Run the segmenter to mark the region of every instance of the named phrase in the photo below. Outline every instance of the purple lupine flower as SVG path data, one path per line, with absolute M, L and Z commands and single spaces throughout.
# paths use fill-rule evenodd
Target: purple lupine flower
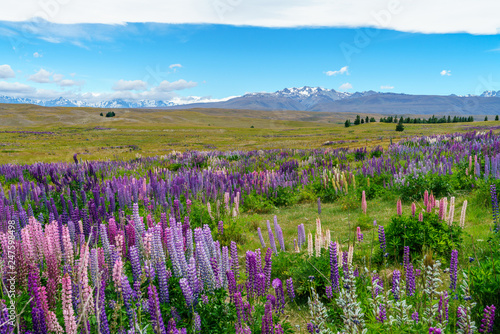
M 448 293 L 449 292 L 445 291 L 440 295 L 440 298 L 438 306 L 437 315 L 436 317 L 439 322 L 443 324 L 443 323 L 447 323 L 449 319 L 448 310 L 448 304 L 449 302 L 448 297 Z
M 179 334 L 179 331 L 176 326 L 176 320 L 174 319 L 178 319 L 176 317 L 172 317 L 168 322 L 167 327 L 167 333 L 170 334 Z M 175 310 L 175 312 L 177 312 L 174 307 L 173 309 L 172 307 L 172 312 Z M 180 321 L 180 316 L 179 319 Z
M 375 274 L 372 278 L 372 296 L 374 300 L 382 291 L 383 293 L 383 281 L 378 274 Z
M 326 292 L 325 290 L 327 298 L 331 299 L 333 298 L 333 294 L 332 287 L 331 285 L 327 286 L 326 287 Z
M 429 329 L 429 334 L 442 334 L 442 330 L 440 328 L 436 327 L 437 328 L 431 327 Z
M 386 251 L 386 241 L 384 227 L 380 225 L 379 226 L 378 230 L 380 247 L 385 257 Z
M 121 284 L 122 288 L 122 292 L 125 308 L 126 306 L 127 317 L 129 320 L 129 324 L 131 328 L 135 328 L 136 318 L 135 308 L 134 303 L 134 299 L 137 299 L 136 298 L 135 294 L 130 285 L 128 279 L 126 275 L 124 275 L 123 274 Z
M 344 278 L 345 278 L 349 277 L 349 273 L 348 258 L 348 254 L 347 252 L 343 252 L 342 254 L 342 258 L 343 272 Z
M 228 270 L 226 273 L 228 284 L 228 288 L 229 296 L 232 298 L 235 292 L 236 293 L 237 291 L 237 286 L 235 278 L 234 273 L 232 270 Z
M 169 298 L 168 279 L 167 272 L 165 264 L 163 261 L 156 263 L 156 269 L 158 274 L 159 288 L 159 293 L 160 303 L 169 303 Z
M 219 270 L 219 266 L 216 258 L 215 257 L 211 257 L 213 258 L 210 258 L 210 263 L 214 276 L 216 284 L 216 288 L 218 288 L 220 287 Z
M 456 289 L 457 278 L 458 262 L 458 252 L 457 250 L 453 250 L 451 254 L 450 267 L 450 289 L 453 291 L 457 290 Z
M 410 261 L 410 253 L 409 246 L 404 246 L 403 264 L 404 270 L 406 273 L 408 265 Z
M 205 245 L 205 236 L 203 230 L 200 228 L 195 228 L 196 253 L 197 261 L 202 281 L 205 288 L 209 291 L 213 291 L 216 287 L 216 283 L 214 274 L 209 258 L 209 251 L 207 251 L 207 247 Z
M 287 289 L 288 295 L 291 301 L 293 302 L 295 298 L 295 293 L 293 283 L 293 281 L 291 277 L 290 278 L 286 280 Z
M 257 229 L 259 238 L 262 248 L 265 248 L 265 244 L 262 234 L 262 232 L 259 226 Z
M 315 334 L 315 325 L 312 323 L 307 323 L 307 329 L 308 333 L 313 334 Z
M 200 333 L 201 331 L 201 319 L 200 315 L 196 312 L 194 314 L 194 330 L 196 333 Z
M 248 298 L 253 298 L 254 294 L 255 292 L 256 294 L 256 276 L 257 272 L 256 259 L 256 255 L 255 253 L 251 251 L 247 251 L 246 254 L 246 273 L 247 279 L 246 284 L 247 294 Z
M 378 311 L 377 315 L 376 316 L 377 321 L 381 323 L 384 323 L 385 320 L 387 320 L 386 310 L 386 306 L 383 304 L 379 304 Z
M 261 327 L 261 333 L 264 334 L 273 334 L 273 326 L 272 305 L 271 301 L 267 301 L 265 305 L 264 314 L 262 318 Z
M 277 221 L 277 217 L 275 214 L 274 219 L 274 224 L 275 232 L 280 246 L 280 250 L 285 251 L 285 246 L 284 242 L 283 233 L 281 228 Z
M 100 320 L 100 332 L 104 334 L 110 334 L 110 332 L 106 313 L 105 306 L 106 301 L 105 296 L 105 282 L 101 280 L 101 285 L 99 293 L 99 300 L 96 300 L 96 304 L 100 305 L 99 306 L 100 314 L 98 315 Z
M 282 324 L 277 324 L 274 328 L 274 333 L 277 334 L 284 334 L 284 331 L 281 325 Z
M 223 235 L 224 229 L 224 223 L 223 221 L 219 221 L 218 224 L 218 231 L 219 235 Z
M 411 316 L 412 320 L 414 320 L 417 325 L 419 321 L 419 315 L 417 311 L 416 311 L 414 312 L 413 312 Z
M 263 272 L 265 276 L 266 283 L 265 288 L 266 292 L 269 287 L 270 287 L 271 281 L 272 261 L 272 250 L 269 248 L 267 248 L 265 258 L 265 263 L 264 267 Z
M 284 313 L 285 303 L 284 293 L 282 281 L 278 278 L 275 278 L 272 283 L 272 285 L 275 290 L 276 297 L 278 306 L 278 309 L 283 313 Z
M 363 233 L 361 233 L 361 231 L 360 227 L 357 227 L 357 238 L 358 242 L 362 242 L 363 240 Z
M 339 270 L 338 265 L 337 248 L 337 244 L 334 242 L 330 242 L 329 248 L 330 256 L 330 264 L 331 270 L 330 277 L 332 284 L 332 286 L 333 290 L 338 291 L 339 287 Z
M 257 273 L 263 273 L 262 262 L 261 250 L 259 248 L 255 250 L 256 264 Z
M 393 296 L 396 301 L 399 300 L 399 295 L 400 287 L 399 287 L 401 275 L 400 271 L 396 269 L 393 273 L 392 286 L 392 292 Z
M 277 254 L 277 250 L 275 241 L 273 232 L 272 232 L 269 220 L 268 219 L 267 224 L 268 232 L 270 241 L 270 245 L 272 250 L 275 254 Z
M 492 333 L 493 331 L 494 322 L 495 316 L 495 311 L 496 309 L 494 305 L 490 305 L 492 306 L 487 306 L 484 310 L 484 314 L 479 332 L 482 333 Z
M 239 261 L 236 242 L 232 241 L 231 242 L 230 254 L 231 256 L 231 269 L 233 272 L 235 276 L 235 279 L 238 280 L 239 276 Z
M 262 273 L 258 273 L 256 276 L 256 292 L 257 296 L 263 296 L 265 295 L 266 285 L 265 275 Z
M 148 294 L 149 298 L 148 303 L 148 309 L 150 316 L 153 329 L 156 334 L 166 334 L 164 324 L 161 313 L 160 308 L 157 291 L 155 285 L 149 285 L 148 288 Z
M 406 285 L 407 295 L 409 296 L 413 296 L 415 292 L 416 288 L 415 277 L 413 266 L 411 263 L 409 263 L 406 270 Z
M 185 278 L 181 278 L 179 281 L 179 282 L 181 289 L 186 301 L 187 307 L 190 308 L 193 306 L 194 306 L 194 300 L 195 300 L 192 289 L 191 288 L 187 279 Z
M 241 326 L 244 321 L 244 317 L 243 302 L 241 294 L 241 292 L 237 291 L 239 292 L 234 293 L 234 297 L 233 297 L 237 315 L 238 324 Z
M 196 264 L 195 260 L 192 256 L 189 260 L 188 271 L 188 281 L 191 288 L 194 294 L 195 295 L 199 295 L 198 294 L 201 290 L 200 282 L 199 281 L 196 270 Z
M 129 248 L 131 267 L 132 265 L 132 270 L 134 282 L 138 281 L 140 282 L 142 274 L 142 270 L 140 261 L 139 256 L 138 250 L 136 246 L 133 246 Z
M 491 199 L 492 201 L 492 206 L 493 222 L 495 227 L 495 231 L 498 231 L 500 224 L 500 215 L 498 201 L 496 187 L 495 183 L 490 186 Z
M 204 294 L 200 296 L 201 300 L 202 300 L 203 304 L 208 304 L 209 302 L 208 296 L 207 296 Z
M 227 246 L 223 246 L 222 249 L 221 262 L 221 268 L 222 284 L 224 288 L 227 287 L 227 278 L 226 273 L 229 269 L 230 271 L 229 256 L 229 250 Z

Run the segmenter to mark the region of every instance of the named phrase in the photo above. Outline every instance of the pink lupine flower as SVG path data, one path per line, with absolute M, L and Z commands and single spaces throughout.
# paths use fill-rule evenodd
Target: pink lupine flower
M 364 214 L 366 214 L 367 209 L 367 205 L 365 191 L 363 190 L 362 192 L 361 207 Z
M 70 236 L 69 231 L 68 225 L 64 225 L 62 231 L 63 229 L 63 236 L 62 236 L 64 251 L 64 257 L 66 264 L 68 264 L 72 265 L 74 260 L 74 256 L 73 247 Z
M 62 301 L 63 313 L 66 331 L 67 334 L 77 334 L 77 327 L 73 309 L 72 302 L 72 286 L 71 279 L 67 273 L 62 279 Z
M 401 200 L 398 200 L 397 203 L 397 215 L 400 215 L 401 217 L 402 213 L 402 207 Z
M 123 272 L 123 263 L 121 259 L 117 259 L 113 268 L 113 272 L 112 274 L 116 289 L 119 292 L 121 292 L 121 280 L 124 273 Z

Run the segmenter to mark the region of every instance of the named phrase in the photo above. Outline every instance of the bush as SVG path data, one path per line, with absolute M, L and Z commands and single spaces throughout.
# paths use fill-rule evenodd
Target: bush
M 273 255 L 272 277 L 280 278 L 283 282 L 290 277 L 293 279 L 296 296 L 295 300 L 299 305 L 307 303 L 307 299 L 310 294 L 309 276 L 314 276 L 313 283 L 317 290 L 324 293 L 327 285 L 330 285 L 329 277 L 324 276 L 322 273 L 330 273 L 329 252 L 323 249 L 321 257 L 309 257 L 306 249 L 308 245 L 304 244 L 301 253 L 278 252 L 278 255 Z
M 252 212 L 264 214 L 266 213 L 270 213 L 274 207 L 266 197 L 265 199 L 262 195 L 258 195 L 254 192 L 245 197 L 242 206 L 241 204 L 242 211 L 247 212 Z
M 477 303 L 475 309 L 476 323 L 480 323 L 483 315 L 483 311 L 486 306 L 495 305 L 497 308 L 500 304 L 500 252 L 497 250 L 496 252 L 492 252 L 491 256 L 481 261 L 480 265 L 474 266 L 468 270 L 469 284 L 473 301 Z M 495 325 L 493 333 L 500 333 L 500 312 L 496 312 Z
M 390 257 L 402 258 L 404 251 L 404 246 L 409 246 L 412 253 L 421 253 L 425 246 L 439 256 L 449 258 L 452 250 L 459 248 L 462 242 L 462 229 L 456 224 L 449 226 L 434 213 L 424 213 L 423 218 L 423 222 L 418 222 L 418 217 L 408 216 L 394 216 L 389 225 L 385 228 L 387 248 L 387 251 Z
M 451 175 L 427 174 L 425 175 L 419 175 L 415 177 L 411 175 L 406 176 L 406 181 L 398 186 L 399 191 L 402 201 L 414 201 L 423 198 L 423 193 L 427 190 L 433 193 L 436 198 L 448 196 L 454 192 L 456 181 Z

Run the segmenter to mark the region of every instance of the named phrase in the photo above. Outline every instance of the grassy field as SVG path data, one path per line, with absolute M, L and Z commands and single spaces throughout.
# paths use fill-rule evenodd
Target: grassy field
M 128 159 L 138 156 L 162 155 L 172 151 L 219 149 L 217 150 L 241 150 L 295 148 L 317 148 L 328 142 L 350 141 L 346 143 L 333 143 L 332 147 L 359 147 L 379 145 L 387 146 L 391 140 L 396 141 L 403 136 L 468 131 L 471 127 L 488 129 L 497 123 L 492 121 L 468 123 L 405 125 L 404 133 L 396 132 L 394 124 L 373 123 L 345 128 L 343 123 L 347 119 L 354 119 L 355 114 L 289 111 L 256 111 L 209 109 L 184 110 L 118 109 L 114 118 L 101 117 L 110 109 L 47 107 L 28 105 L 0 105 L 0 164 L 11 163 L 21 163 L 71 161 L 73 154 L 78 153 L 83 160 Z M 8 133 L 4 131 L 52 132 L 52 134 Z M 372 115 L 378 120 L 381 115 Z

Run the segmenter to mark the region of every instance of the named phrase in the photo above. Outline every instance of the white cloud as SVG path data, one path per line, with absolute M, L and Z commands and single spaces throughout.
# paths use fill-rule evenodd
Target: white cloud
M 379 87 L 381 88 L 379 89 L 386 90 L 390 90 L 394 89 L 394 86 L 384 85 L 383 85 Z
M 34 59 L 35 58 L 40 58 L 44 56 L 40 53 L 36 52 L 33 53 L 33 54 Z
M 170 70 L 171 69 L 174 69 L 175 72 L 176 68 L 182 68 L 182 65 L 180 64 L 173 64 L 169 65 Z
M 444 70 L 440 72 L 440 75 L 443 76 L 451 76 L 451 71 L 449 70 Z
M 5 78 L 3 79 L 9 78 L 13 78 L 16 76 L 15 73 L 10 66 L 11 65 L 4 64 L 6 65 L 0 65 L 0 78 Z
M 53 75 L 50 72 L 42 68 L 37 72 L 37 73 L 28 77 L 28 80 L 39 83 L 50 83 L 50 77 Z
M 253 0 L 249 1 L 219 0 L 212 1 L 202 0 L 173 1 L 157 0 L 148 0 L 147 6 L 140 0 L 90 0 L 52 1 L 56 6 L 41 6 L 39 0 L 18 0 L 16 1 L 5 1 L 0 12 L 0 21 L 26 21 L 37 15 L 55 23 L 91 23 L 122 24 L 126 22 L 189 23 L 207 23 L 272 27 L 317 26 L 354 27 L 368 26 L 412 32 L 433 33 L 465 32 L 475 34 L 498 34 L 500 26 L 498 15 L 500 11 L 500 2 L 489 0 L 470 1 L 466 0 L 398 0 L 394 1 L 380 0 L 317 0 L 313 1 L 293 0 Z
M 166 81 L 166 80 L 161 82 L 155 89 L 155 91 L 164 92 L 169 92 L 177 90 L 181 90 L 191 88 L 197 86 L 197 83 L 191 81 L 187 82 L 186 80 L 182 79 L 172 82 Z
M 139 90 L 139 91 L 148 89 L 147 88 L 147 83 L 141 80 L 135 80 L 131 81 L 123 80 L 119 80 L 113 85 L 112 89 L 116 91 L 126 91 Z
M 353 86 L 349 83 L 345 83 L 341 85 L 338 89 L 343 91 L 348 90 L 353 88 Z
M 4 81 L 0 81 L 0 92 L 5 93 L 13 94 L 28 93 L 32 93 L 36 90 L 33 87 L 23 84 L 17 82 L 13 83 L 6 82 Z
M 54 74 L 53 77 L 53 81 L 56 82 L 60 82 L 62 79 L 63 81 L 64 75 L 60 74 Z
M 67 79 L 66 79 L 59 81 L 57 84 L 62 87 L 80 86 L 83 86 L 85 82 L 86 81 L 78 81 Z
M 328 71 L 324 73 L 328 76 L 330 76 L 342 75 L 344 74 L 349 75 L 348 68 L 348 66 L 344 66 L 340 70 L 332 71 Z

